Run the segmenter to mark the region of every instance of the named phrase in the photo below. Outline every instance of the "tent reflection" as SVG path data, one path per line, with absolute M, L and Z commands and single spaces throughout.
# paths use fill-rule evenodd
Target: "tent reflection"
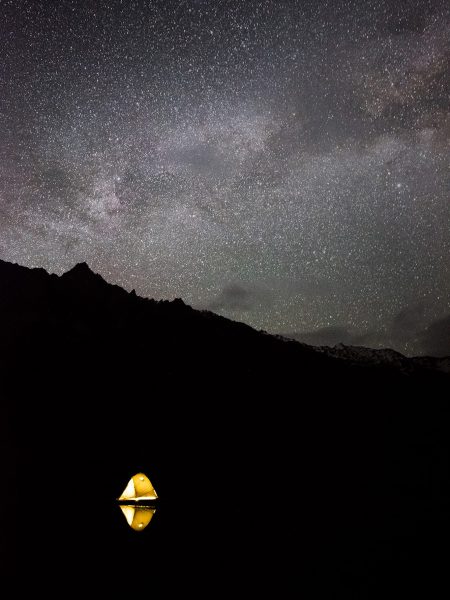
M 133 530 L 137 531 L 141 531 L 145 529 L 148 525 L 156 512 L 156 508 L 148 506 L 138 505 L 119 505 L 129 525 Z

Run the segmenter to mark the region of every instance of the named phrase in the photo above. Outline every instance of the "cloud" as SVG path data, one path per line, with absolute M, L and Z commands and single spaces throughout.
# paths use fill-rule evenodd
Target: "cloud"
M 222 290 L 206 305 L 206 309 L 214 311 L 224 311 L 249 312 L 264 305 L 266 306 L 271 304 L 273 300 L 270 290 L 262 288 L 256 285 L 249 286 L 245 286 L 239 283 L 234 282 L 224 286 Z
M 332 347 L 338 344 L 376 348 L 392 348 L 408 356 L 450 356 L 450 314 L 430 322 L 426 315 L 426 305 L 418 304 L 402 310 L 396 314 L 389 325 L 382 331 L 370 330 L 355 331 L 343 326 L 335 326 L 325 327 L 310 331 L 285 333 L 285 336 L 313 346 L 328 346 Z
M 415 352 L 416 349 L 420 348 L 419 334 L 425 327 L 427 322 L 426 307 L 424 303 L 420 303 L 403 309 L 394 316 L 389 328 L 389 336 L 394 346 L 401 348 L 408 353 Z
M 426 355 L 435 356 L 450 356 L 450 314 L 434 321 L 420 333 L 420 340 L 423 351 Z
M 210 302 L 208 306 L 209 310 L 234 310 L 247 311 L 251 310 L 255 303 L 255 294 L 251 291 L 236 283 L 232 283 L 224 287 L 217 297 Z

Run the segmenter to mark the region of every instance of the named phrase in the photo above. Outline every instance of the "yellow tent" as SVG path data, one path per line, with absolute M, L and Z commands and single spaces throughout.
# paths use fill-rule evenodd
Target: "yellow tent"
M 133 476 L 128 483 L 118 500 L 121 501 L 135 501 L 133 502 L 156 500 L 158 496 L 152 484 L 149 479 L 145 474 L 140 472 Z

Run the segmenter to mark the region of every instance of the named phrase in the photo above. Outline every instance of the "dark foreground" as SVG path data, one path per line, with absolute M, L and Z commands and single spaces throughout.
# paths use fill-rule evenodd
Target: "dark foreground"
M 12 577 L 16 598 L 28 593 L 63 598 L 74 592 L 171 598 L 185 595 L 202 598 L 272 595 L 277 598 L 447 598 L 449 594 L 449 375 L 419 367 L 407 373 L 388 367 L 356 366 L 319 354 L 309 347 L 281 340 L 211 314 L 191 310 L 180 301 L 160 303 L 142 299 L 106 283 L 83 267 L 59 278 L 6 263 L 0 263 L 1 376 L 1 469 L 2 475 L 0 572 L 3 581 Z M 145 531 L 132 531 L 115 501 L 132 474 L 144 470 L 159 493 L 156 513 Z

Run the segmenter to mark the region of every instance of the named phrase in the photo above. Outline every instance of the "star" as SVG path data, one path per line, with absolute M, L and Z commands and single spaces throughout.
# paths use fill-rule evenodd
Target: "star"
M 0 27 L 2 122 L 0 145 L 0 258 L 61 274 L 83 260 L 107 279 L 141 295 L 158 299 L 180 297 L 195 308 L 210 309 L 268 332 L 287 334 L 321 344 L 340 336 L 338 341 L 394 348 L 409 354 L 434 351 L 426 333 L 450 313 L 448 167 L 449 109 L 447 48 L 450 24 L 448 3 L 440 0 L 405 4 L 400 12 L 397 2 L 380 0 L 370 4 L 351 1 L 275 2 L 268 0 L 229 1 L 135 2 L 131 11 L 123 2 L 99 0 L 94 8 L 68 0 L 50 4 L 25 0 L 8 3 Z

